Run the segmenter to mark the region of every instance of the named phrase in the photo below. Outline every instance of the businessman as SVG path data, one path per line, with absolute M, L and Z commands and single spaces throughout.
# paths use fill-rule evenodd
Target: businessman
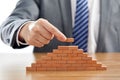
M 120 0 L 28 0 L 21 0 L 17 3 L 16 7 L 11 14 L 7 19 L 1 26 L 0 28 L 1 38 L 5 44 L 7 44 L 13 47 L 14 48 L 22 48 L 31 45 L 35 46 L 34 51 L 35 52 L 48 52 L 53 50 L 51 49 L 57 48 L 58 45 L 70 45 L 70 43 L 63 43 L 66 39 L 66 37 L 74 37 L 76 42 L 75 45 L 80 45 L 78 44 L 83 42 L 79 41 L 73 33 L 77 35 L 79 34 L 86 35 L 87 39 L 84 40 L 84 42 L 87 42 L 83 48 L 85 48 L 88 53 L 101 52 L 120 52 L 120 10 L 119 8 L 120 4 Z M 86 27 L 85 29 L 88 34 L 88 35 L 80 33 L 75 33 L 77 32 L 76 30 L 82 28 L 77 28 L 74 30 L 77 24 L 81 25 Z M 79 15 L 81 16 L 80 18 L 78 14 L 80 13 L 84 15 Z M 82 23 L 82 24 L 76 23 L 77 21 Z M 77 20 L 78 18 L 82 19 L 84 20 Z M 76 10 L 81 10 L 80 12 Z M 83 23 L 87 23 L 83 25 L 82 25 Z

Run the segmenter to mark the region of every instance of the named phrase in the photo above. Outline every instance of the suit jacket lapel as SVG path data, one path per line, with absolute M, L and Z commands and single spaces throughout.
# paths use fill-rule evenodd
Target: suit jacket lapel
M 63 27 L 64 31 L 63 31 L 66 36 L 68 37 L 72 37 L 72 18 L 71 9 L 71 5 L 70 0 L 58 0 L 59 2 L 59 3 L 61 10 L 61 14 L 63 23 Z

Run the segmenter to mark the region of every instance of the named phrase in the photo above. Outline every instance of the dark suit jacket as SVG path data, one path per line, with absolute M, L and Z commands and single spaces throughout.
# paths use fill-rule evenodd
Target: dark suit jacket
M 3 42 L 13 47 L 14 48 L 21 48 L 25 47 L 24 45 L 18 46 L 16 42 L 16 34 L 20 26 L 27 21 L 36 20 L 40 18 L 44 18 L 46 19 L 54 25 L 62 32 L 68 37 L 72 37 L 72 24 L 71 9 L 70 0 L 28 0 L 20 0 L 17 4 L 16 8 L 14 10 L 10 16 L 8 18 L 2 25 L 0 28 L 1 36 Z M 97 52 L 120 52 L 120 14 L 120 7 L 119 9 L 120 4 L 120 0 L 100 0 L 100 21 L 99 36 L 97 44 Z M 55 39 L 54 39 L 49 43 L 51 44 L 46 45 L 42 48 L 34 48 L 34 52 L 45 52 L 52 51 L 52 49 L 57 48 L 58 45 L 69 45 L 69 43 L 64 43 L 60 42 Z

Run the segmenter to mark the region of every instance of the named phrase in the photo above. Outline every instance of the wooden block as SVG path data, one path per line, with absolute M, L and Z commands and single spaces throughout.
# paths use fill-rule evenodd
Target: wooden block
M 88 61 L 82 60 L 77 61 L 78 64 L 84 64 Z
M 53 67 L 53 64 L 41 64 L 42 68 L 46 68 Z
M 85 53 L 84 52 L 81 56 L 85 58 L 89 57 L 87 56 L 89 55 Z M 78 55 L 79 55 L 79 54 L 78 53 Z
M 91 64 L 96 64 L 98 62 L 95 60 L 91 60 L 93 61 L 90 60 L 88 61 L 86 61 L 86 63 Z
M 74 50 L 73 53 L 82 54 L 83 54 L 83 49 L 77 49 L 79 50 Z
M 74 42 L 74 38 L 67 38 L 65 42 Z
M 82 68 L 83 67 L 82 64 L 81 64 L 75 63 L 77 64 L 71 64 L 72 68 L 73 67 L 79 68 L 77 67 L 81 68 L 80 67 Z
M 36 71 L 36 68 L 30 67 L 26 67 L 26 71 Z
M 58 57 L 67 57 L 69 55 L 65 53 L 63 54 L 57 54 Z
M 53 64 L 57 61 L 49 60 L 51 61 L 47 61 L 46 64 Z
M 77 61 L 81 61 L 82 60 L 81 57 L 69 57 L 69 60 Z
M 75 53 L 71 53 L 73 54 L 68 54 L 68 57 L 75 57 L 79 56 Z
M 36 63 L 32 63 L 31 66 L 31 67 L 35 67 L 33 68 L 37 67 L 37 64 Z
M 56 68 L 46 68 L 46 71 L 56 71 Z
M 55 65 L 56 64 L 66 64 L 68 62 L 64 60 L 59 60 L 61 61 L 56 61 Z
M 78 62 L 71 60 L 67 61 L 68 64 L 76 64 Z
M 95 64 L 91 64 L 91 66 L 96 67 L 102 67 L 102 64 L 97 64 L 99 63 Z
M 41 66 L 43 65 L 36 63 L 35 67 L 36 65 L 36 69 L 37 68 L 43 67 Z
M 26 67 L 26 71 L 31 71 L 31 67 Z
M 49 61 L 52 60 L 52 57 L 46 56 L 42 59 L 45 60 Z
M 68 66 L 67 71 L 77 71 L 77 68 L 73 67 L 69 67 Z
M 92 57 L 82 57 L 82 60 L 87 60 L 88 61 L 92 60 Z
M 87 67 L 86 70 L 92 71 L 96 70 L 96 67 Z
M 78 46 L 58 46 L 58 49 L 61 50 L 78 50 Z
M 68 50 L 69 48 L 69 46 L 58 46 L 58 50 Z
M 41 60 L 37 60 L 36 63 L 43 64 L 47 63 L 47 61 Z
M 78 50 L 78 46 L 69 46 L 69 50 Z
M 61 57 L 53 57 L 53 60 L 62 60 Z
M 56 68 L 56 71 L 67 71 L 67 68 Z
M 102 67 L 104 66 L 100 67 L 97 67 L 96 70 L 107 70 L 107 67 L 106 66 Z
M 36 71 L 46 71 L 48 69 L 44 68 L 36 68 Z
M 91 65 L 89 64 L 85 64 L 87 63 L 81 65 L 84 67 L 91 67 Z
M 73 65 L 71 64 L 64 64 L 65 67 L 71 67 Z
M 66 64 L 66 61 L 62 60 L 55 60 L 53 61 L 49 61 L 45 64 L 51 64 L 49 65 L 53 64 L 51 65 L 56 64 Z
M 77 69 L 76 67 L 77 71 L 86 71 L 86 67 L 77 67 Z
M 61 57 L 61 61 L 62 60 L 66 61 L 70 59 L 67 57 Z
M 63 52 L 61 53 L 66 54 L 71 54 L 72 52 L 72 50 L 62 50 Z
M 53 52 L 55 54 L 62 54 L 64 52 L 62 50 L 54 49 Z
M 53 64 L 53 66 L 57 67 L 61 67 L 61 64 Z
M 57 57 L 57 54 L 49 53 L 46 55 L 49 57 Z
M 107 70 L 107 67 L 106 66 L 102 66 L 102 70 Z

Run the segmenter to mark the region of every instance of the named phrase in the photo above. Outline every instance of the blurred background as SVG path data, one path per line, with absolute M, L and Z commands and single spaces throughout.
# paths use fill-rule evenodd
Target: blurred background
M 16 4 L 19 0 L 1 0 L 0 3 L 0 26 L 4 20 L 5 22 L 5 20 L 10 14 L 13 10 L 15 8 Z M 7 45 L 2 42 L 0 38 L 0 53 L 32 53 L 33 49 L 33 47 L 31 46 L 28 47 L 23 49 L 14 49 Z

